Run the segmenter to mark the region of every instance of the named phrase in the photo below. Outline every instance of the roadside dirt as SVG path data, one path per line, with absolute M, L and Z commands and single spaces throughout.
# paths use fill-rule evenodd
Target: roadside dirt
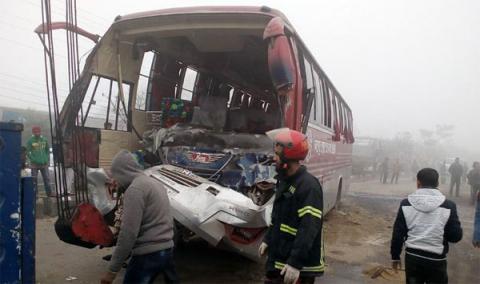
M 409 180 L 404 180 L 399 185 L 383 185 L 375 181 L 352 184 L 349 194 L 345 197 L 339 210 L 330 212 L 325 220 L 326 273 L 315 283 L 405 283 L 403 270 L 396 274 L 390 268 L 390 242 L 392 227 L 400 200 L 415 190 L 415 184 Z M 111 249 L 86 249 L 66 244 L 58 240 L 53 228 L 54 218 L 37 219 L 36 266 L 37 283 L 99 283 L 99 279 L 107 268 L 108 262 L 101 260 L 103 256 L 111 253 Z M 212 248 L 204 242 L 192 242 L 175 251 L 175 260 L 177 269 L 183 283 L 263 283 L 264 264 L 250 261 L 235 254 Z M 474 250 L 471 241 L 473 222 L 473 208 L 468 202 L 467 192 L 464 190 L 461 197 L 454 200 L 457 204 L 460 218 L 464 231 L 464 238 L 460 243 L 452 245 L 448 258 L 448 272 L 452 283 L 479 283 L 478 269 L 480 265 L 480 250 Z M 114 283 L 122 283 L 123 275 L 122 270 Z M 163 283 L 161 278 L 154 283 Z
M 379 283 L 386 281 L 390 283 L 395 282 L 404 282 L 405 280 L 403 273 L 396 273 L 390 269 L 390 262 L 387 258 L 388 255 L 393 221 L 391 217 L 386 217 L 375 214 L 364 208 L 355 205 L 352 199 L 348 198 L 342 205 L 341 210 L 334 210 L 328 215 L 325 228 L 326 236 L 326 251 L 327 259 L 335 268 L 335 263 L 338 262 L 360 267 L 366 281 L 370 282 L 375 281 Z

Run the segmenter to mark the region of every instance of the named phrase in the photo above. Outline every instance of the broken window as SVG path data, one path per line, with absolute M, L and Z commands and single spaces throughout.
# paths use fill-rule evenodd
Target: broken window
M 144 53 L 143 61 L 139 75 L 137 86 L 137 91 L 135 101 L 135 109 L 145 111 L 147 103 L 147 99 L 151 94 L 152 85 L 150 84 L 150 80 L 153 76 L 152 71 L 152 65 L 154 61 L 155 54 L 151 51 Z
M 309 61 L 308 61 L 306 57 L 304 60 L 305 73 L 306 81 L 306 87 L 307 91 L 312 88 L 313 88 L 313 81 L 311 65 Z
M 84 126 L 89 127 L 111 130 L 128 131 L 130 127 L 129 123 L 130 113 L 130 95 L 131 85 L 127 83 L 122 84 L 124 97 L 122 100 L 118 87 L 118 81 L 104 77 L 93 75 L 86 93 L 82 108 L 82 121 Z
M 165 98 L 173 98 L 177 95 L 180 96 L 177 91 L 181 82 L 182 67 L 180 62 L 162 53 L 155 52 L 148 85 L 146 109 L 149 111 L 162 111 L 162 100 Z

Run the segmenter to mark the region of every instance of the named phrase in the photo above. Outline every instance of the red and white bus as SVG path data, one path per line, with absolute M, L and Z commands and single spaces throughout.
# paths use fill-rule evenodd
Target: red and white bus
M 78 167 L 79 161 L 88 167 L 87 174 L 90 194 L 94 196 L 105 190 L 104 181 L 99 175 L 106 175 L 112 158 L 120 149 L 142 150 L 139 156 L 148 173 L 167 188 L 174 216 L 181 230 L 192 232 L 214 245 L 227 247 L 251 258 L 257 258 L 256 250 L 269 223 L 275 184 L 275 171 L 271 164 L 272 144 L 264 132 L 284 126 L 307 133 L 311 150 L 305 162 L 310 172 L 320 179 L 324 192 L 324 207 L 327 212 L 336 204 L 349 185 L 353 136 L 351 110 L 300 38 L 297 32 L 282 13 L 267 7 L 192 7 L 161 10 L 119 16 L 98 42 L 86 61 L 84 69 L 69 95 L 60 114 L 59 125 L 64 149 L 62 166 L 66 169 Z M 107 201 L 97 205 L 98 199 L 91 202 L 105 215 L 110 208 Z

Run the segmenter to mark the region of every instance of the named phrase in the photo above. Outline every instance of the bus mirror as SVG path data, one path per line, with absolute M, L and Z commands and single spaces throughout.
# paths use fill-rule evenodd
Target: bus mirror
M 290 44 L 289 39 L 284 33 L 285 25 L 282 19 L 278 17 L 271 20 L 267 25 L 264 32 L 264 39 L 269 41 L 268 48 L 268 62 L 271 79 L 276 91 L 280 95 L 287 95 L 293 87 L 295 80 L 295 61 L 294 61 L 292 48 Z
M 293 84 L 289 83 L 281 86 L 275 86 L 276 88 L 277 94 L 280 96 L 287 96 L 292 89 Z
M 286 94 L 292 89 L 294 82 L 295 70 L 295 66 L 289 42 L 287 37 L 283 35 L 272 38 L 269 45 L 268 54 L 268 59 L 269 69 L 273 85 L 279 94 Z

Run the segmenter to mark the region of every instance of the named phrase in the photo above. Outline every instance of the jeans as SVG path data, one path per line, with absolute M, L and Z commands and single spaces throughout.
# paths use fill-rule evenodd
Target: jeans
M 393 184 L 394 180 L 396 184 L 398 183 L 399 173 L 400 172 L 393 172 L 391 179 L 391 182 L 389 183 Z
M 447 260 L 442 260 L 436 261 L 414 256 L 407 253 L 405 255 L 405 261 L 406 283 L 411 284 L 436 283 L 434 284 L 448 283 L 447 266 Z
M 477 199 L 478 194 L 480 191 L 480 184 L 474 184 L 476 185 L 471 185 L 470 198 L 471 196 L 471 204 L 474 205 Z
M 382 172 L 382 176 L 381 180 L 383 184 L 386 184 L 388 179 L 388 172 Z
M 38 171 L 40 170 L 42 177 L 44 185 L 44 189 L 47 196 L 50 196 L 51 194 L 50 182 L 49 177 L 49 170 L 48 165 L 44 165 L 46 166 L 35 166 L 31 168 L 31 173 L 33 178 L 33 182 L 35 187 L 38 193 L 38 186 L 37 188 L 38 180 Z
M 461 178 L 460 176 L 458 177 L 451 176 L 450 187 L 450 196 L 454 195 L 453 194 L 453 189 L 455 185 L 456 187 L 456 197 L 459 197 L 459 191 L 461 182 Z
M 173 249 L 169 249 L 163 250 L 143 255 L 134 255 L 131 259 L 127 267 L 123 282 L 125 284 L 129 283 L 136 284 L 140 284 L 153 283 L 155 279 L 159 274 L 163 273 L 164 279 L 166 283 L 179 283 L 178 277 L 174 266 L 173 257 Z

